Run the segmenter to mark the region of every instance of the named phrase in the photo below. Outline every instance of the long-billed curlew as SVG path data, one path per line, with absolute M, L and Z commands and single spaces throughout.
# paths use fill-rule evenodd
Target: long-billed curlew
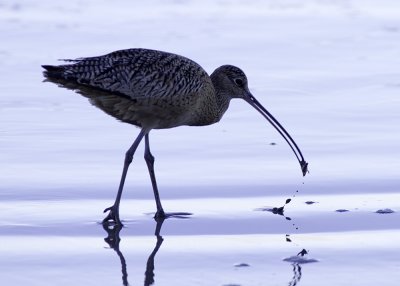
M 201 126 L 213 124 L 219 121 L 227 109 L 232 98 L 242 98 L 263 115 L 283 137 L 291 148 L 300 164 L 304 177 L 308 165 L 296 143 L 282 126 L 255 98 L 249 91 L 247 77 L 241 69 L 231 65 L 224 65 L 218 68 L 209 76 L 202 67 L 190 59 L 174 54 L 160 51 L 144 49 L 127 49 L 96 57 L 80 58 L 73 60 L 64 60 L 72 63 L 58 66 L 43 65 L 46 80 L 57 84 L 62 87 L 71 89 L 89 98 L 91 103 L 108 114 L 124 122 L 132 124 L 141 128 L 140 133 L 126 153 L 123 170 L 115 203 L 103 212 L 109 212 L 103 222 L 122 225 L 119 215 L 119 207 L 124 184 L 128 169 L 134 154 L 141 140 L 145 137 L 145 151 L 144 156 L 150 175 L 157 207 L 155 218 L 164 218 L 168 215 L 164 211 L 161 204 L 154 171 L 154 158 L 150 151 L 149 132 L 153 129 L 165 129 L 184 125 L 193 126 Z

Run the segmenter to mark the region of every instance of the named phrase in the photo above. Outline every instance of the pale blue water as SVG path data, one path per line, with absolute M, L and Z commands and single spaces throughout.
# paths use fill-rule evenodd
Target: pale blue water
M 279 120 L 297 142 L 309 164 L 310 174 L 302 178 L 300 168 L 287 144 L 263 118 L 243 101 L 233 101 L 221 123 L 207 127 L 187 127 L 151 132 L 152 151 L 156 158 L 156 173 L 165 210 L 194 212 L 190 219 L 172 219 L 164 222 L 160 233 L 164 240 L 154 258 L 154 270 L 147 262 L 157 244 L 156 224 L 150 217 L 155 208 L 141 145 L 128 175 L 120 212 L 127 226 L 121 232 L 120 250 L 125 260 L 130 286 L 149 283 L 153 272 L 156 285 L 342 285 L 397 285 L 400 275 L 399 222 L 400 116 L 400 77 L 399 68 L 400 6 L 395 0 L 375 1 L 255 1 L 250 4 L 246 1 L 149 1 L 145 3 L 122 1 L 112 5 L 107 1 L 18 1 L 0 2 L 0 274 L 2 283 L 9 285 L 122 285 L 121 258 L 104 240 L 107 234 L 98 223 L 103 219 L 102 210 L 112 203 L 119 180 L 124 153 L 138 133 L 138 129 L 118 122 L 90 105 L 87 99 L 49 83 L 42 83 L 41 64 L 55 64 L 57 59 L 99 55 L 123 48 L 142 47 L 170 51 L 192 58 L 210 72 L 220 65 L 228 63 L 241 67 L 248 75 L 250 88 L 259 101 Z M 296 254 L 304 248 L 309 251 L 308 257 L 320 262 L 294 266 L 282 260 Z M 256 209 L 282 206 L 287 198 L 293 199 L 285 208 L 285 217 Z M 376 210 L 389 208 L 395 213 L 377 214 Z M 234 267 L 245 262 L 249 267 Z M 316 201 L 308 206 L 305 201 Z

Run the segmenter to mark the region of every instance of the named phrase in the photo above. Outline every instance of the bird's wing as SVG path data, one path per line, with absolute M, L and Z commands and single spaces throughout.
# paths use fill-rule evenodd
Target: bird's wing
M 211 82 L 208 75 L 201 66 L 187 58 L 177 55 L 169 53 L 144 49 L 131 49 L 118 51 L 102 56 L 97 57 L 81 58 L 74 60 L 65 60 L 73 63 L 57 66 L 43 66 L 46 70 L 44 74 L 48 80 L 55 82 L 65 87 L 77 90 L 84 89 L 86 93 L 89 90 L 107 92 L 134 99 L 149 98 L 159 99 L 172 97 L 175 95 L 184 95 L 195 94 L 203 88 L 205 84 L 210 84 Z

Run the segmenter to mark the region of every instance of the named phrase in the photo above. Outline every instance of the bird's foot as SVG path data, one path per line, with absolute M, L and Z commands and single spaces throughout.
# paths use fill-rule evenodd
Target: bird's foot
M 194 214 L 186 212 L 181 212 L 165 213 L 163 209 L 160 209 L 155 213 L 154 218 L 157 222 L 158 221 L 164 220 L 170 218 L 180 218 L 185 219 Z
M 123 226 L 123 225 L 119 217 L 119 212 L 118 208 L 114 205 L 110 207 L 109 207 L 104 210 L 104 214 L 105 212 L 109 212 L 106 217 L 102 220 L 103 225 L 107 225 L 109 226 L 116 225 Z
M 161 221 L 167 218 L 167 216 L 163 209 L 159 209 L 159 211 L 158 209 L 154 216 L 154 219 L 157 221 Z

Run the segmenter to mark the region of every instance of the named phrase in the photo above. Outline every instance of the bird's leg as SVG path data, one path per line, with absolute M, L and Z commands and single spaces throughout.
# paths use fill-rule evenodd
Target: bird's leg
M 139 144 L 148 131 L 144 129 L 142 129 L 132 145 L 126 153 L 125 158 L 123 170 L 118 191 L 114 204 L 110 207 L 105 209 L 104 212 L 109 211 L 108 215 L 104 218 L 103 223 L 110 224 L 110 223 L 115 224 L 122 225 L 119 216 L 119 207 L 125 180 L 129 166 L 133 159 L 133 156 Z
M 154 157 L 151 153 L 150 151 L 149 140 L 149 136 L 148 132 L 145 136 L 145 150 L 144 157 L 147 164 L 152 184 L 155 200 L 156 201 L 157 211 L 155 215 L 155 218 L 165 218 L 166 216 L 162 207 L 160 198 L 156 181 L 154 169 Z

